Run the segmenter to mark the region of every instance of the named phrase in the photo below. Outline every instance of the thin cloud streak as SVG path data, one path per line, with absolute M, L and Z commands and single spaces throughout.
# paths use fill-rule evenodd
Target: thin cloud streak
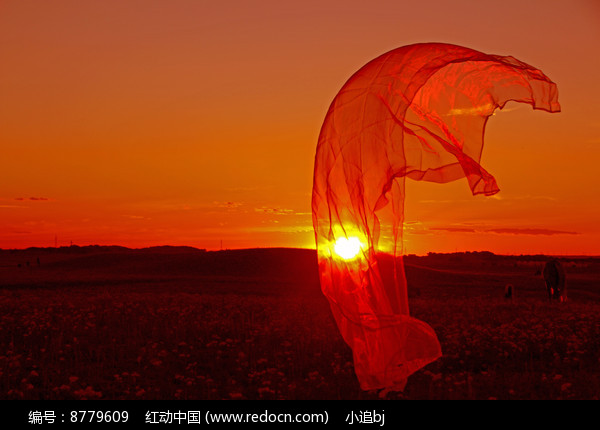
M 564 234 L 573 235 L 577 235 L 581 233 L 576 232 L 556 230 L 548 229 L 526 228 L 498 228 L 494 229 L 490 229 L 485 231 L 499 234 L 503 234 L 540 235 L 548 235 L 546 236 Z
M 454 233 L 490 233 L 499 234 L 522 235 L 542 235 L 547 236 L 564 234 L 571 235 L 577 235 L 581 233 L 576 232 L 559 230 L 538 228 L 476 228 L 459 226 L 455 227 L 450 226 L 448 227 L 431 227 L 426 230 L 433 231 L 440 231 Z
M 20 201 L 28 200 L 33 201 L 48 201 L 51 199 L 44 197 L 27 197 L 29 198 L 21 197 L 17 197 L 13 200 Z

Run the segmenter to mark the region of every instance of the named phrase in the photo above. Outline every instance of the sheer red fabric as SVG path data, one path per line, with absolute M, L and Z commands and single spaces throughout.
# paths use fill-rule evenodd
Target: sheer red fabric
M 494 178 L 480 164 L 485 125 L 488 117 L 511 100 L 530 104 L 535 109 L 558 112 L 557 87 L 541 71 L 511 57 L 489 55 L 470 49 L 449 44 L 427 43 L 401 47 L 372 60 L 353 75 L 342 88 L 331 104 L 320 133 L 315 161 L 312 207 L 322 291 L 327 298 L 343 338 L 353 350 L 355 369 L 361 387 L 366 390 L 383 388 L 402 390 L 409 375 L 441 356 L 441 349 L 434 330 L 427 324 L 409 316 L 407 289 L 402 260 L 402 238 L 405 178 L 443 183 L 465 177 L 473 193 L 491 195 L 499 191 Z

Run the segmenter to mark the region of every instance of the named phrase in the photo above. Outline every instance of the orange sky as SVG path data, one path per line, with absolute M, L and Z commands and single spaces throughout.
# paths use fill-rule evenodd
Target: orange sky
M 310 206 L 314 155 L 318 134 L 329 104 L 351 74 L 376 56 L 397 47 L 418 42 L 449 42 L 493 54 L 511 55 L 542 70 L 558 85 L 561 114 L 533 111 L 528 105 L 510 104 L 488 121 L 482 164 L 497 180 L 502 192 L 493 197 L 472 196 L 465 180 L 443 185 L 407 181 L 405 244 L 408 252 L 487 250 L 500 253 L 600 254 L 600 174 L 600 122 L 597 105 L 600 98 L 600 1 L 482 1 L 235 1 L 231 2 L 126 0 L 4 1 L 0 5 L 0 248 L 53 246 L 56 234 L 59 245 L 116 244 L 134 247 L 168 244 L 214 249 L 227 248 L 278 246 L 314 247 Z

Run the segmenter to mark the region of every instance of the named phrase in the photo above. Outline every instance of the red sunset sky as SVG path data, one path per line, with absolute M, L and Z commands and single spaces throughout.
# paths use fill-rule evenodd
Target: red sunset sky
M 319 131 L 329 105 L 345 81 L 366 62 L 391 49 L 416 42 L 447 42 L 492 54 L 511 55 L 542 70 L 558 85 L 561 114 L 533 111 L 529 105 L 510 103 L 489 120 L 481 165 L 497 178 L 501 192 L 494 197 L 472 196 L 465 180 L 443 185 L 407 180 L 405 242 L 407 253 L 485 250 L 501 253 L 600 254 L 600 120 L 597 113 L 600 96 L 600 3 L 596 0 L 550 1 L 399 1 L 164 1 L 94 0 L 50 1 L 4 0 L 0 5 L 0 248 L 53 246 L 56 234 L 59 245 L 116 244 L 134 247 L 170 244 L 212 249 L 227 248 L 281 246 L 314 247 L 310 202 L 314 157 Z

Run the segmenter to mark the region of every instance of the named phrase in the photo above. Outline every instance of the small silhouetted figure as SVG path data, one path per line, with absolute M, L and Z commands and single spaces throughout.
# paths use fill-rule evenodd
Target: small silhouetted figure
M 38 256 L 36 260 L 37 260 L 37 265 L 40 266 L 40 260 Z
M 507 301 L 508 300 L 512 301 L 514 296 L 514 286 L 511 284 L 507 284 L 505 288 L 505 292 L 504 297 Z
M 546 285 L 548 293 L 548 297 L 550 301 L 557 300 L 561 302 L 566 301 L 566 292 L 565 273 L 561 264 L 557 259 L 547 261 L 543 270 L 543 275 Z

